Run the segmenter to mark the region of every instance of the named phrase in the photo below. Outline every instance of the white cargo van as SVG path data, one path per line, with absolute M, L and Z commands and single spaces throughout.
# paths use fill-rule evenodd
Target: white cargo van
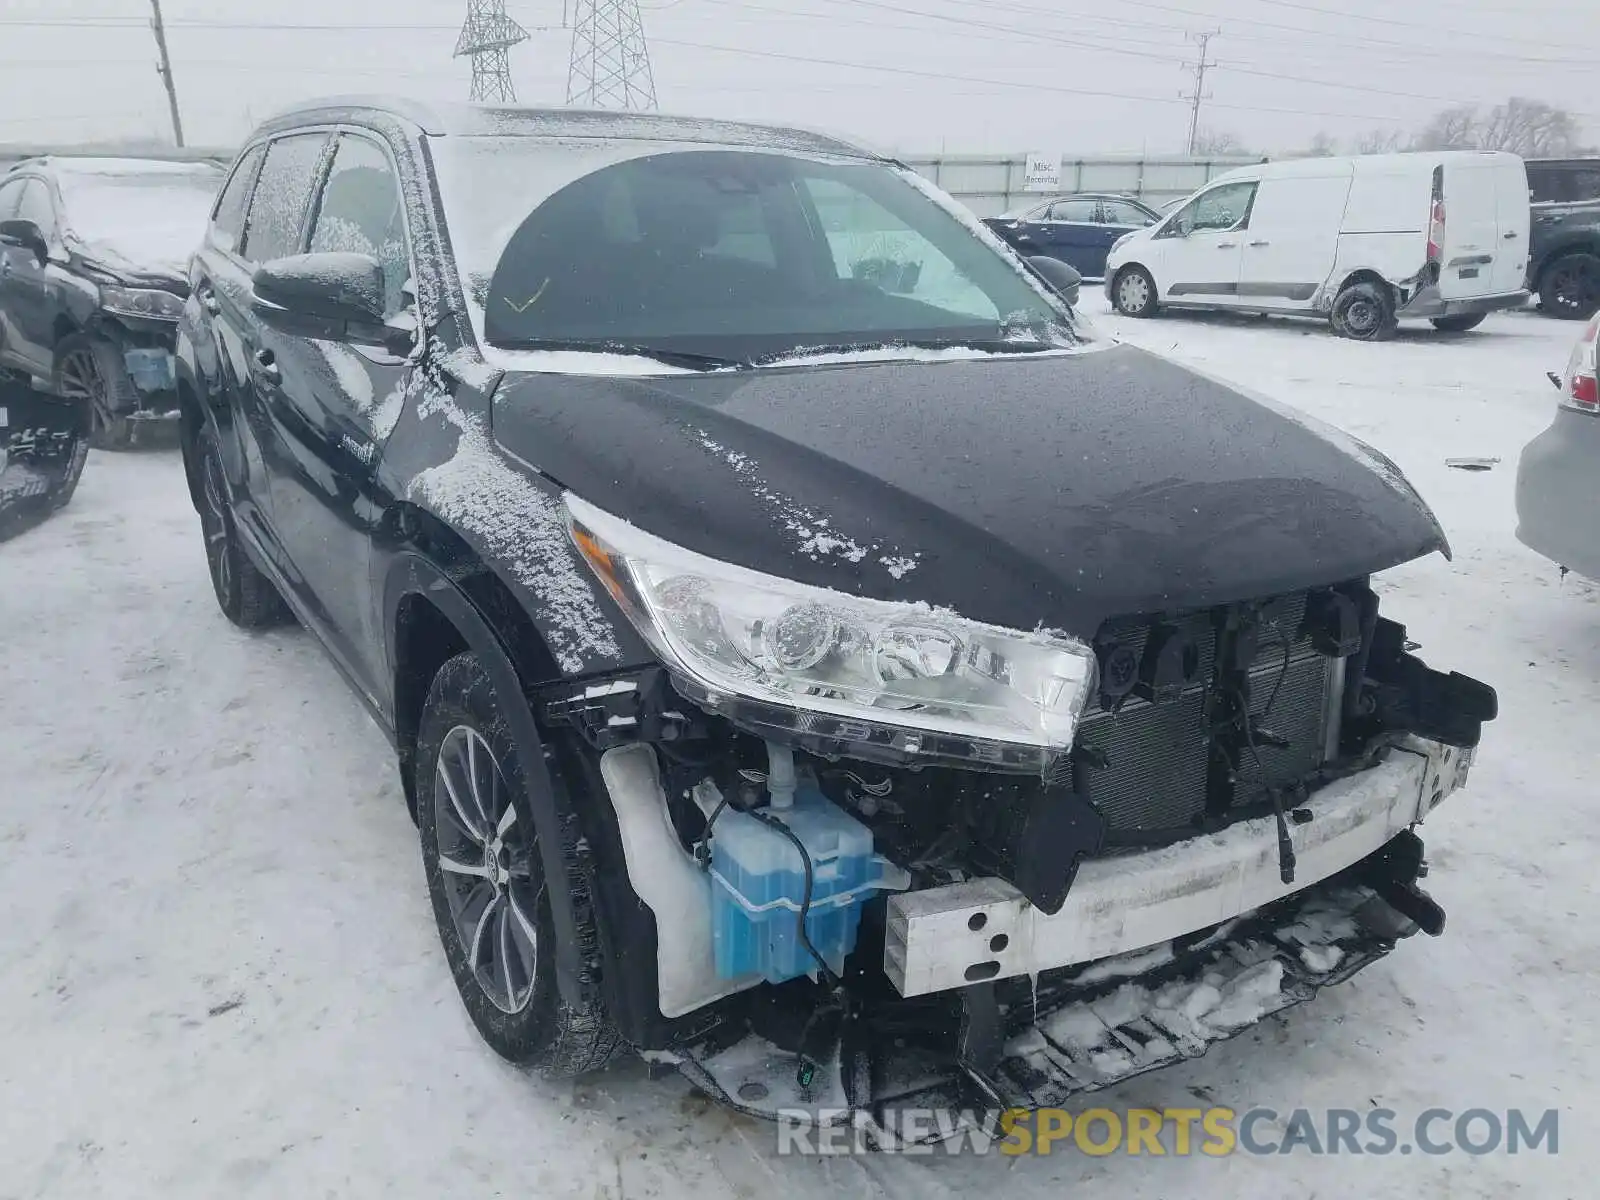
M 1156 225 L 1119 239 L 1108 256 L 1105 284 L 1108 299 L 1126 316 L 1145 317 L 1164 307 L 1327 316 L 1338 334 L 1367 341 L 1389 336 L 1400 318 L 1425 318 L 1443 331 L 1471 330 L 1492 310 L 1521 306 L 1529 298 L 1523 282 L 1529 249 L 1529 191 L 1523 161 L 1510 153 L 1424 152 L 1267 163 L 1239 169 L 1214 179 Z

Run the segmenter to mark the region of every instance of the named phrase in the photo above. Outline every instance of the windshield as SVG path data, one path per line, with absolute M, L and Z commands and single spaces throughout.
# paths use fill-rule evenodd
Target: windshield
M 465 155 L 455 204 L 480 205 L 457 242 L 488 345 L 507 349 L 613 347 L 752 362 L 816 350 L 836 351 L 898 345 L 1028 350 L 1079 344 L 1086 339 L 1067 309 L 1011 259 L 909 178 L 881 163 L 732 150 L 648 151 L 589 170 L 552 188 L 547 199 L 509 218 L 503 211 L 517 151 L 501 140 L 495 154 Z M 474 243 L 474 233 L 495 225 L 510 228 L 497 251 Z M 546 174 L 536 157 L 553 155 L 548 144 L 531 143 L 528 180 Z
M 222 175 L 218 170 L 172 164 L 172 169 L 158 171 L 94 172 L 63 170 L 57 176 L 65 211 L 65 227 L 92 252 L 136 269 L 168 269 L 182 273 L 192 253 L 201 242 Z

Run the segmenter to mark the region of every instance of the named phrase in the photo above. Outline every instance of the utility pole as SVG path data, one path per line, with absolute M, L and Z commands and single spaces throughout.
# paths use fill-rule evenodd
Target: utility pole
M 571 12 L 573 32 L 566 103 L 571 106 L 628 110 L 656 110 L 657 98 L 639 0 L 575 0 Z
M 468 0 L 468 15 L 459 36 L 454 55 L 471 57 L 472 73 L 470 100 L 477 102 L 514 103 L 516 96 L 509 63 L 509 49 L 528 39 L 529 33 L 506 13 L 504 0 Z
M 1185 63 L 1185 68 L 1193 73 L 1195 80 L 1194 92 L 1183 97 L 1191 101 L 1191 115 L 1188 138 L 1188 153 L 1192 156 L 1196 154 L 1199 120 L 1202 101 L 1211 97 L 1203 91 L 1206 72 L 1219 64 L 1207 58 L 1209 41 L 1222 33 L 1219 29 L 1191 35 L 1191 39 L 1198 44 L 1199 54 L 1196 63 Z
M 168 98 L 175 142 L 178 147 L 183 148 L 185 143 L 177 94 L 166 38 L 160 0 L 151 0 L 153 12 L 152 26 L 159 53 L 158 74 L 162 77 Z

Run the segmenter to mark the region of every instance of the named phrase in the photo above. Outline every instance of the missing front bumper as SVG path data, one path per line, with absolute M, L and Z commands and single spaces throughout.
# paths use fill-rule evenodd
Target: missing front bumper
M 803 1110 L 820 1123 L 857 1121 L 864 1115 L 883 1128 L 898 1128 L 894 1110 L 939 1110 L 991 1126 L 1005 1110 L 1060 1106 L 1075 1097 L 1191 1057 L 1357 973 L 1420 927 L 1402 908 L 1411 908 L 1437 928 L 1443 915 L 1415 885 L 1422 845 L 1406 832 L 1379 851 L 1318 885 L 1210 930 L 1083 968 L 1000 985 L 980 984 L 964 990 L 959 1005 L 936 1005 L 937 998 L 870 1005 L 841 1025 L 824 1055 L 812 1051 L 810 1071 L 800 1067 L 797 1054 L 757 1035 L 679 1051 L 672 1056 L 685 1076 L 717 1100 L 750 1115 L 773 1119 Z
M 1298 866 L 1292 885 L 1280 879 L 1275 822 L 1266 817 L 1157 850 L 1084 862 L 1060 911 L 1048 916 L 1003 880 L 984 878 L 889 898 L 884 971 L 900 996 L 913 997 L 1095 961 L 1157 945 L 1261 908 L 1334 875 L 1379 850 L 1465 782 L 1473 752 L 1414 737 L 1393 748 L 1386 762 L 1321 788 L 1300 811 L 1310 816 L 1291 829 Z

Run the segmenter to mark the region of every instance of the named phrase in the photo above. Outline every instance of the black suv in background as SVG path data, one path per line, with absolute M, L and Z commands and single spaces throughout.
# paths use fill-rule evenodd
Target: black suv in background
M 43 383 L 50 391 L 90 411 L 93 445 L 116 449 L 132 443 L 139 420 L 176 411 L 172 354 L 178 318 L 188 293 L 186 266 L 202 235 L 223 171 L 216 163 L 133 158 L 51 157 L 23 161 L 0 178 L 0 368 Z
M 1554 160 L 1529 160 L 1526 164 L 1531 204 L 1531 225 L 1528 288 L 1540 297 L 1540 308 L 1547 314 L 1569 319 L 1584 319 L 1600 310 L 1600 158 Z

